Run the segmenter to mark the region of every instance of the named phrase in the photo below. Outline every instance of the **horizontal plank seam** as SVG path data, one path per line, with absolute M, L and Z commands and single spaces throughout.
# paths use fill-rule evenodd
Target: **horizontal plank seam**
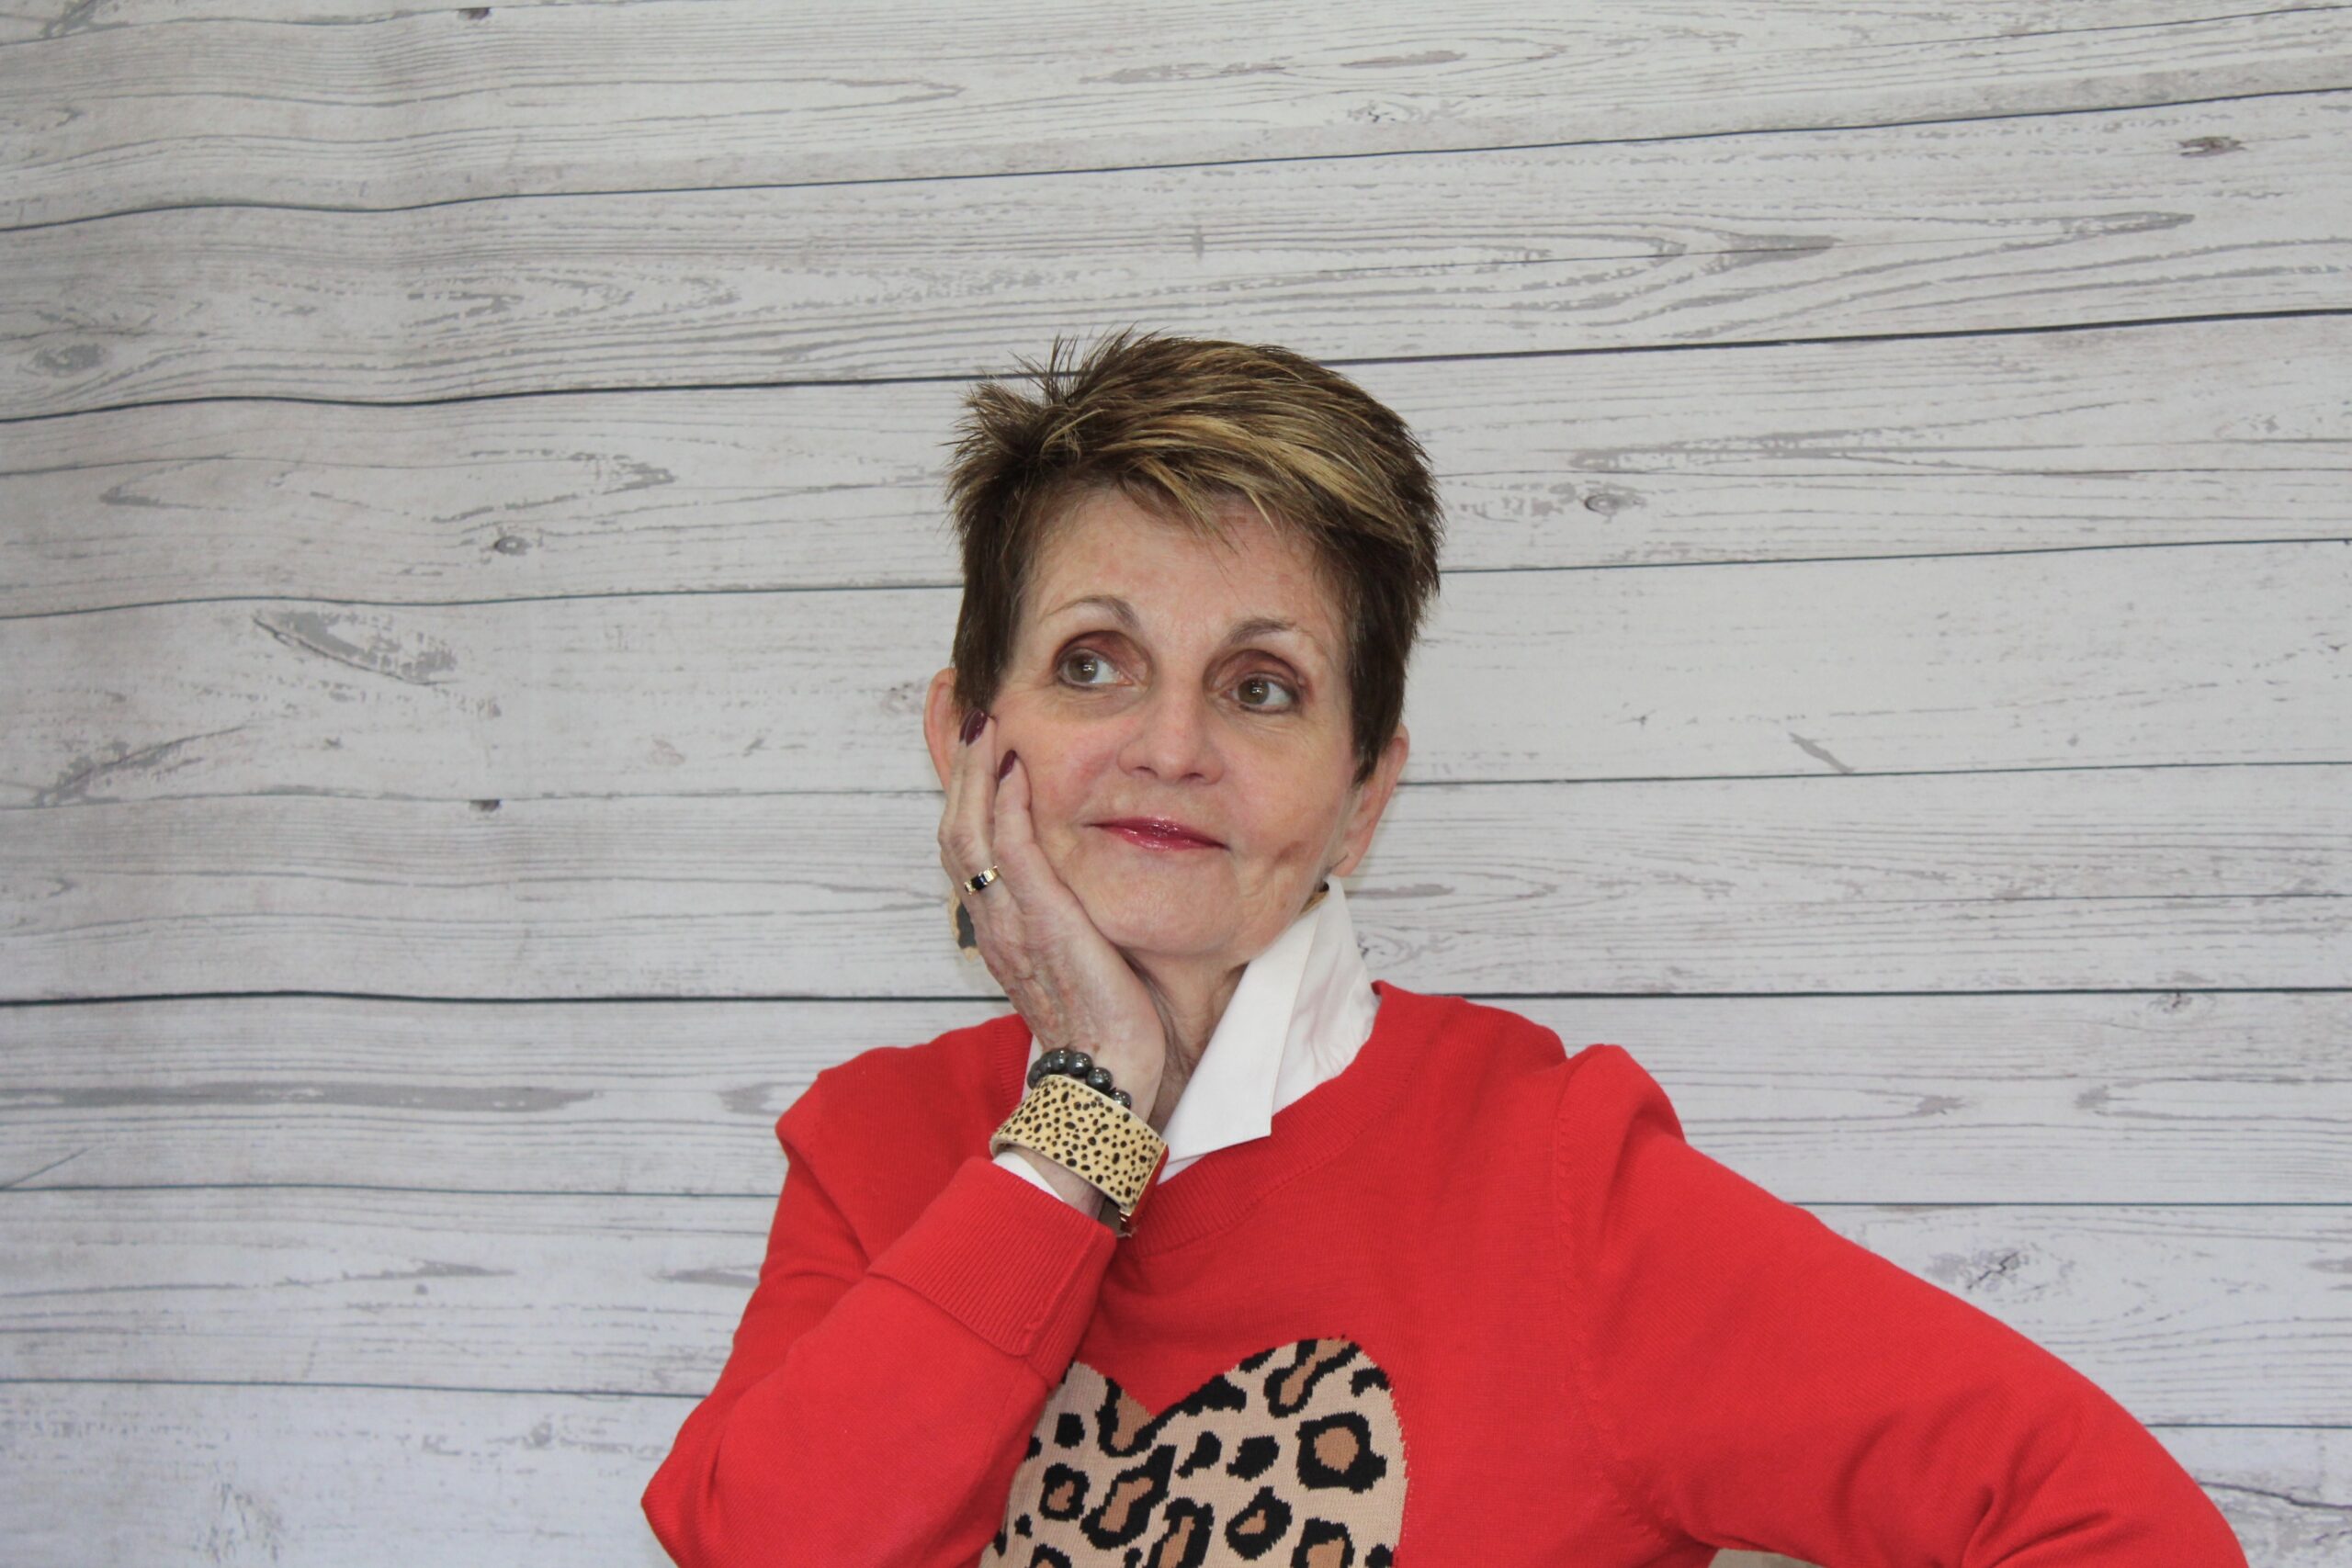
M 253 200 L 160 203 L 0 227 L 0 235 L 139 218 L 160 213 L 211 209 L 355 215 L 389 215 L 498 201 L 554 201 L 922 184 L 986 180 L 1068 178 L 1374 159 L 1418 159 L 1479 156 L 1495 153 L 1656 146 L 1755 137 L 1836 135 L 1920 127 L 2154 112 L 2178 107 L 2338 95 L 2352 90 L 2342 86 L 2273 89 L 2133 102 L 1809 125 L 1758 126 L 1647 135 L 1418 148 L 1395 148 L 1069 167 L 865 175 L 831 179 L 740 182 L 716 185 L 498 192 L 381 207 Z M 2258 16 L 2343 7 L 2289 7 Z M 2191 23 L 2134 24 L 2149 29 Z
M 2212 761 L 2060 761 L 2043 766 L 2006 766 L 2002 769 L 1804 769 L 1779 773 L 1594 773 L 1587 778 L 1402 778 L 1398 790 L 1534 790 L 1538 787 L 1596 787 L 1600 785 L 1713 785 L 1716 783 L 1835 783 L 1851 778 L 1995 778 L 2029 773 L 2150 773 L 2224 769 L 2339 769 L 2348 763 L 2337 757 L 2278 757 L 2274 760 Z M 501 795 L 496 803 L 548 804 L 552 802 L 690 802 L 694 799 L 938 799 L 938 790 L 666 790 L 638 795 Z M 2345 893 L 2282 891 L 2278 894 L 2017 894 L 1972 898 L 1933 895 L 1930 898 L 1871 898 L 1852 903 L 2104 903 L 2109 900 L 2181 900 L 2191 903 L 2247 898 L 2345 898 Z M 133 799 L 46 799 L 37 804 L 0 804 L 0 811 L 110 811 L 221 799 L 262 799 L 258 795 L 213 791 L 210 795 L 142 795 Z M 473 807 L 483 798 L 467 795 L 342 795 L 312 789 L 302 797 L 403 807 Z
M 751 597 L 835 593 L 961 593 L 960 581 L 907 581 L 596 591 L 425 599 L 381 599 L 321 594 L 209 594 L 0 613 L 0 625 L 131 611 L 209 605 L 289 604 L 417 610 L 738 596 Z M 1622 561 L 1440 568 L 1441 581 L 1469 578 L 1864 564 L 1898 561 L 1981 561 L 2055 555 L 2352 544 L 2352 537 L 2331 532 L 2314 536 L 2235 536 L 1963 549 L 1891 551 L 1838 555 L 1728 557 L 1700 560 Z M 2220 474 L 2242 477 L 2249 470 L 2232 468 L 2012 469 L 2009 478 L 2145 477 Z M 2307 468 L 2263 468 L 2263 475 L 2336 475 L 2335 468 L 2317 466 Z M 1775 473 L 1774 479 L 1845 479 L 1846 475 Z M 1645 477 L 1651 470 L 1617 469 L 1611 478 Z
M 1608 355 L 1690 353 L 1881 342 L 1901 343 L 2115 330 L 2240 321 L 2314 319 L 2352 315 L 2352 307 L 2309 307 L 2271 310 L 2220 311 L 2067 322 L 2042 322 L 2000 326 L 1591 346 L 1335 357 L 1317 362 L 1331 368 L 1579 357 Z M 653 385 L 619 383 L 580 387 L 551 387 L 410 399 L 354 400 L 290 395 L 197 396 L 140 400 L 28 414 L 0 415 L 0 427 L 152 408 L 233 403 L 313 405 L 355 408 L 406 408 L 467 404 L 521 399 L 662 393 L 694 394 L 716 391 L 969 384 L 1018 377 L 1011 367 L 976 373 L 854 378 L 770 378 Z
M 630 1004 L 676 1006 L 826 1004 L 860 1006 L 1005 1005 L 1002 998 L 982 995 L 746 994 L 695 996 L 570 993 L 548 996 L 466 996 L 311 989 L 258 989 L 88 995 L 70 998 L 0 998 L 0 1010 L 183 1003 L 190 1001 L 304 998 L 485 1007 Z M 1903 998 L 1934 999 L 1992 997 L 2048 997 L 2332 996 L 2352 993 L 2348 986 L 2143 986 L 1862 990 L 1858 989 L 1614 991 L 1464 991 L 1445 993 L 1476 1001 L 1558 1000 L 1665 1003 L 1724 999 L 1758 1001 Z M 2343 895 L 2212 895 L 2216 898 L 2346 897 Z

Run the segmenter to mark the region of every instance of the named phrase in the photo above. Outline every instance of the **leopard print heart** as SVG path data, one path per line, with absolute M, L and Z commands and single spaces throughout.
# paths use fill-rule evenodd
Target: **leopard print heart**
M 981 1559 L 1029 1568 L 1181 1568 L 1270 1563 L 1294 1568 L 1389 1568 L 1401 1523 L 1406 1489 L 1405 1450 L 1386 1374 L 1351 1339 L 1317 1338 L 1256 1351 L 1155 1416 L 1096 1369 L 1075 1360 L 1043 1408 L 1009 1496 L 1005 1521 Z

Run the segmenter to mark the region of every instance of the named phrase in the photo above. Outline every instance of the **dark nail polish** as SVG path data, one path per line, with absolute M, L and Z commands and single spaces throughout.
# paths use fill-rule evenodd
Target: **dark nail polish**
M 997 775 L 1000 781 L 1008 775 L 1018 753 L 1009 750 L 1004 755 L 1001 762 Z
M 973 710 L 967 717 L 963 724 L 960 736 L 961 742 L 967 745 L 975 739 L 984 726 L 988 716 L 983 710 Z

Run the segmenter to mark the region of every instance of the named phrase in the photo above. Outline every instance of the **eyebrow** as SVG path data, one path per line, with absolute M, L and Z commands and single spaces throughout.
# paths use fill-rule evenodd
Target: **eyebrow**
M 1271 633 L 1283 632 L 1295 633 L 1320 652 L 1320 639 L 1294 622 L 1262 615 L 1241 620 L 1228 632 L 1225 640 L 1227 646 Z M 1138 631 L 1138 619 L 1130 603 L 1116 595 L 1092 594 L 1072 599 L 1046 613 L 1053 616 L 1075 608 L 1090 606 L 1104 609 L 1130 632 Z

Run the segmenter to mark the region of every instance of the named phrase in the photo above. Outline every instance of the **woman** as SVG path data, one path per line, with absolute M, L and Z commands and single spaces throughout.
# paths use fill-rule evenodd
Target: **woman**
M 789 1162 L 763 1269 L 717 1387 L 688 1416 L 642 1501 L 659 1541 L 685 1568 L 779 1564 L 1704 1563 L 1717 1546 L 1774 1551 L 1822 1564 L 2245 1564 L 2221 1514 L 2154 1438 L 2095 1384 L 1981 1310 L 1885 1261 L 1690 1148 L 1661 1089 L 1613 1043 L 1577 1051 L 1520 1014 L 1368 978 L 1339 882 L 1361 862 L 1406 761 L 1405 664 L 1437 579 L 1441 515 L 1424 454 L 1400 419 L 1346 379 L 1283 349 L 1120 333 L 1067 368 L 1057 342 L 1032 398 L 989 383 L 974 391 L 950 478 L 967 583 L 951 666 L 933 680 L 923 728 L 946 796 L 938 839 L 961 940 L 984 960 L 1015 1010 L 916 1046 L 873 1049 L 821 1073 L 776 1124 Z

